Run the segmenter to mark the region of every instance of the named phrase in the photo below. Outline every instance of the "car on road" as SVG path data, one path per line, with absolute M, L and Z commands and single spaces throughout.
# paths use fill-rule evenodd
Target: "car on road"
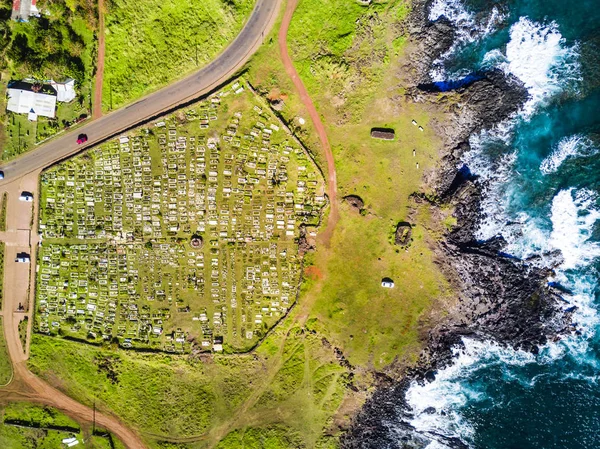
M 29 192 L 25 191 L 23 191 L 20 196 L 19 199 L 21 201 L 28 202 L 32 202 L 33 200 L 33 194 Z
M 78 144 L 82 144 L 86 142 L 87 142 L 88 138 L 86 134 L 81 134 L 78 136 L 77 143 Z
M 0 180 L 3 179 L 4 179 L 4 172 L 2 171 L 0 171 Z
M 17 253 L 17 255 L 15 259 L 15 262 L 20 263 L 29 263 L 30 261 L 30 256 L 29 254 L 24 252 L 19 252 L 21 253 Z

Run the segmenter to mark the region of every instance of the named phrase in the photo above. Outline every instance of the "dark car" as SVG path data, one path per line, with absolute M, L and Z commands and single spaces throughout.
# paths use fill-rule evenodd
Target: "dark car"
M 77 142 L 78 144 L 82 144 L 86 142 L 87 142 L 88 138 L 86 134 L 80 134 L 78 137 Z

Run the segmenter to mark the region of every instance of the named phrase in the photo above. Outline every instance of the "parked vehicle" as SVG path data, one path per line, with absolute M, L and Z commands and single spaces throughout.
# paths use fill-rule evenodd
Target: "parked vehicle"
M 30 256 L 29 254 L 24 252 L 19 252 L 21 253 L 17 253 L 17 258 L 16 256 L 15 262 L 20 263 L 29 263 L 30 261 Z
M 383 278 L 381 282 L 381 286 L 384 288 L 394 288 L 395 285 L 392 279 L 385 277 L 387 278 Z
M 33 200 L 33 194 L 29 192 L 25 191 L 23 191 L 20 196 L 19 199 L 21 201 L 28 202 L 32 202 Z

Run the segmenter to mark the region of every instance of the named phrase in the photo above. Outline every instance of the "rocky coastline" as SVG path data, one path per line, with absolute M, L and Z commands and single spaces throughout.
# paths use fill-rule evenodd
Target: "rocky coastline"
M 415 0 L 405 31 L 413 44 L 402 72 L 403 82 L 407 84 L 406 94 L 412 101 L 435 103 L 451 113 L 452 123 L 438 124 L 437 134 L 444 137 L 444 151 L 437 169 L 425 180 L 435 194 L 415 194 L 416 201 L 427 202 L 432 209 L 453 206 L 456 224 L 436 250 L 446 275 L 458 294 L 458 299 L 448 312 L 447 317 L 428 331 L 426 346 L 416 366 L 398 376 L 378 375 L 378 387 L 356 416 L 341 442 L 344 449 L 423 449 L 434 438 L 451 448 L 464 449 L 468 447 L 463 442 L 440 435 L 422 435 L 410 426 L 411 410 L 405 399 L 405 394 L 412 381 L 424 382 L 435 378 L 436 372 L 452 363 L 452 348 L 460 346 L 464 336 L 510 346 L 535 353 L 546 342 L 576 330 L 571 321 L 572 308 L 565 304 L 560 287 L 547 283 L 552 270 L 537 267 L 533 261 L 515 259 L 502 251 L 506 244 L 501 235 L 486 241 L 478 241 L 475 232 L 482 215 L 480 206 L 484 189 L 483 182 L 472 175 L 466 166 L 461 168 L 460 158 L 469 148 L 469 137 L 473 134 L 491 128 L 517 112 L 527 100 L 527 91 L 518 79 L 497 71 L 480 74 L 470 82 L 444 94 L 433 84 L 429 74 L 433 62 L 451 48 L 457 33 L 450 22 L 442 17 L 433 23 L 428 20 L 429 0 Z

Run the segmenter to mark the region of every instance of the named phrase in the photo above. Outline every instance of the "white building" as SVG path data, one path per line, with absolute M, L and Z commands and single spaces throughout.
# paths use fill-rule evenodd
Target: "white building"
M 59 83 L 52 80 L 48 81 L 48 84 L 52 86 L 57 92 L 57 100 L 60 102 L 69 102 L 76 98 L 75 85 L 75 80 L 68 78 L 65 82 Z
M 55 118 L 57 95 L 52 95 L 47 93 L 35 92 L 27 88 L 28 84 L 20 83 L 14 87 L 9 87 L 7 90 L 8 99 L 7 106 L 7 110 L 18 113 L 28 114 L 28 120 L 36 121 L 38 116 L 42 116 L 50 118 Z

